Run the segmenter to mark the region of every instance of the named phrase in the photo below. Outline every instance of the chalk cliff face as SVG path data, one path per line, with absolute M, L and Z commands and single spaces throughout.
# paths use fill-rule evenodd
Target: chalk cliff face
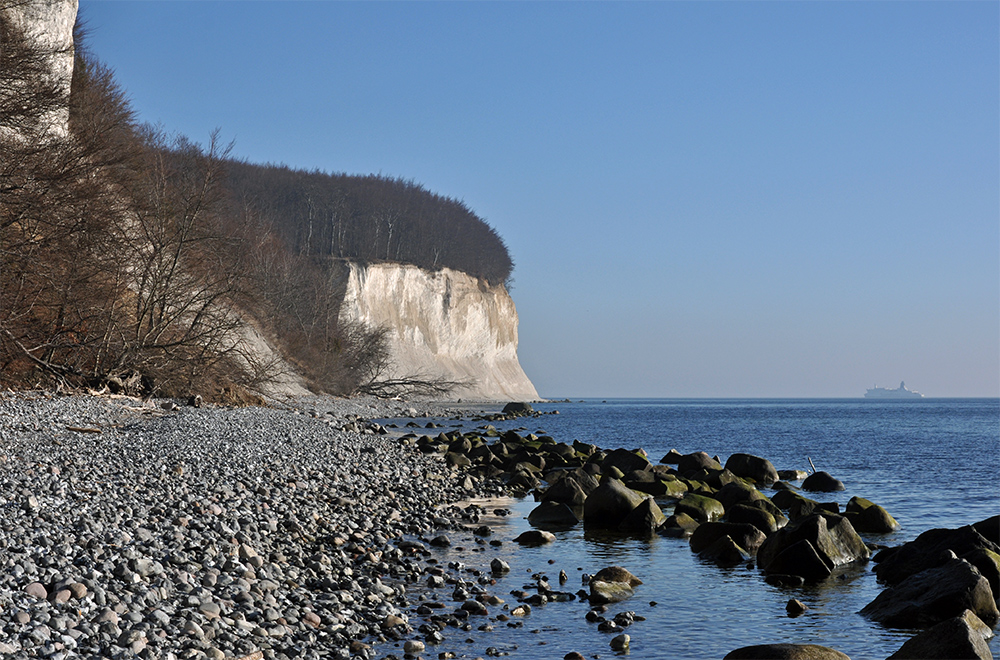
M 345 292 L 340 314 L 341 320 L 388 327 L 393 367 L 392 378 L 417 374 L 469 383 L 451 392 L 453 397 L 486 400 L 537 400 L 539 395 L 519 364 L 516 352 L 518 319 L 514 303 L 503 286 L 488 287 L 465 273 L 446 269 L 431 273 L 412 265 L 392 264 L 360 265 L 347 263 Z
M 73 30 L 78 10 L 78 0 L 0 0 L 0 18 L 24 31 L 25 35 L 48 54 L 49 76 L 63 89 L 68 99 L 72 76 L 74 56 Z M 47 132 L 54 138 L 65 138 L 68 134 L 69 106 L 51 113 L 45 120 Z

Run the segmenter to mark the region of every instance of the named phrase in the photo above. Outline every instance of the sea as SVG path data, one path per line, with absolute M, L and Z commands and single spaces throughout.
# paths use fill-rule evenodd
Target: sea
M 897 546 L 931 528 L 954 528 L 1000 514 L 1000 399 L 867 400 L 861 399 L 592 399 L 533 404 L 543 415 L 493 424 L 498 429 L 549 435 L 561 442 L 584 441 L 605 448 L 644 449 L 654 464 L 672 448 L 682 453 L 704 451 L 725 461 L 731 453 L 749 453 L 769 459 L 779 469 L 823 470 L 844 482 L 846 491 L 811 495 L 816 500 L 844 505 L 855 494 L 881 505 L 902 525 L 898 531 L 882 535 L 862 535 L 870 542 Z M 612 606 L 606 617 L 629 610 L 646 619 L 629 627 L 631 658 L 721 658 L 736 648 L 763 643 L 818 644 L 836 649 L 855 659 L 886 658 L 915 632 L 887 629 L 866 619 L 858 612 L 881 592 L 870 563 L 843 567 L 822 584 L 784 589 L 766 584 L 761 570 L 747 566 L 722 567 L 694 556 L 686 540 L 655 536 L 649 539 L 587 532 L 581 525 L 557 533 L 554 544 L 528 549 L 508 542 L 487 552 L 512 564 L 512 574 L 501 581 L 499 595 L 513 602 L 507 591 L 533 585 L 533 576 L 544 575 L 556 589 L 560 570 L 569 575 L 564 591 L 582 589 L 582 576 L 610 565 L 623 566 L 644 581 L 631 599 Z M 473 631 L 452 635 L 442 648 L 428 647 L 428 653 L 451 652 L 457 657 L 481 657 L 485 645 L 512 658 L 561 658 L 572 650 L 589 657 L 611 657 L 610 637 L 585 619 L 587 603 L 576 601 L 535 607 L 519 628 L 496 622 L 492 632 Z M 497 537 L 509 539 L 531 527 L 525 517 L 536 504 L 531 497 L 505 502 L 512 514 L 487 518 Z M 793 597 L 808 606 L 805 613 L 792 619 L 784 607 Z M 477 423 L 448 421 L 468 433 Z M 673 510 L 669 499 L 660 502 L 666 516 Z M 990 645 L 996 659 L 1000 641 Z

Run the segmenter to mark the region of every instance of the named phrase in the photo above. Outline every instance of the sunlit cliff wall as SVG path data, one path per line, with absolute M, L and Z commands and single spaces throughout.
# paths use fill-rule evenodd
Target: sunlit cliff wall
M 538 394 L 520 366 L 517 356 L 518 318 L 513 301 L 503 286 L 488 286 L 464 273 L 447 269 L 430 272 L 411 265 L 395 264 L 344 264 L 346 287 L 340 315 L 341 320 L 388 328 L 393 364 L 392 376 L 402 377 L 416 374 L 468 383 L 451 393 L 451 397 L 486 400 L 536 400 Z

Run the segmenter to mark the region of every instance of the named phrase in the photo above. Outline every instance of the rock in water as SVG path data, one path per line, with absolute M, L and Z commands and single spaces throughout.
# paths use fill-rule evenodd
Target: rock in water
M 844 484 L 825 471 L 819 471 L 809 476 L 803 481 L 802 486 L 804 490 L 816 492 L 828 492 L 841 491 L 845 490 Z
M 992 656 L 986 640 L 992 637 L 992 630 L 967 609 L 961 616 L 947 619 L 918 634 L 904 643 L 895 653 L 889 656 L 889 660 L 909 660 L 970 659 L 991 660 Z
M 843 653 L 827 647 L 809 644 L 766 644 L 739 648 L 724 656 L 724 660 L 850 660 L 849 656 Z
M 755 483 L 765 486 L 769 486 L 779 480 L 777 471 L 769 460 L 748 454 L 738 453 L 730 456 L 724 467 L 737 476 L 752 479 Z
M 606 477 L 599 487 L 588 496 L 584 504 L 584 526 L 601 529 L 617 529 L 625 519 L 645 498 L 638 493 L 627 488 L 620 480 Z
M 976 614 L 983 622 L 992 627 L 1000 620 L 1000 616 L 988 582 L 975 567 L 964 560 L 955 558 L 947 561 L 942 565 L 911 576 L 900 584 L 886 589 L 861 610 L 862 614 L 888 627 L 899 628 L 925 628 L 952 617 L 959 616 L 967 609 Z

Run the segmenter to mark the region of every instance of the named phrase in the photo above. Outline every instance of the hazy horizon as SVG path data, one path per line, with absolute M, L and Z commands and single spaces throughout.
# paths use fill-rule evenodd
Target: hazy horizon
M 577 392 L 588 398 L 856 398 L 875 384 L 894 388 L 901 381 L 928 397 L 998 397 L 1000 388 L 1000 3 L 960 3 L 610 3 L 82 2 L 91 52 L 115 70 L 140 118 L 203 143 L 216 127 L 241 159 L 307 169 L 401 177 L 465 202 L 503 236 L 516 263 L 512 294 L 520 315 L 520 362 L 539 392 Z

